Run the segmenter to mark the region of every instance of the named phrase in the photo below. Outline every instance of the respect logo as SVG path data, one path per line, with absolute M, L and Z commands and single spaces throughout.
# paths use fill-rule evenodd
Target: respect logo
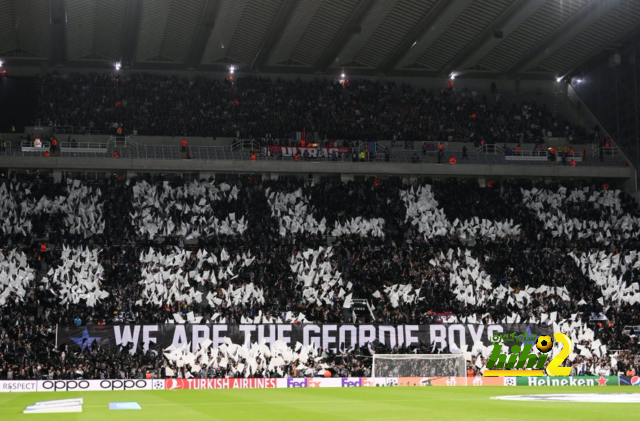
M 493 349 L 483 376 L 491 377 L 504 376 L 545 376 L 544 369 L 549 353 L 553 346 L 554 340 L 563 345 L 562 351 L 550 361 L 546 369 L 547 374 L 551 376 L 570 376 L 571 367 L 560 367 L 573 350 L 573 343 L 569 337 L 561 333 L 555 333 L 553 337 L 546 335 L 537 337 L 533 335 L 529 336 L 512 334 L 508 335 L 495 334 L 492 338 Z M 517 344 L 510 347 L 511 354 L 502 353 L 503 343 L 508 341 L 526 342 L 523 346 Z M 537 349 L 542 353 L 539 357 L 531 352 L 534 340 Z

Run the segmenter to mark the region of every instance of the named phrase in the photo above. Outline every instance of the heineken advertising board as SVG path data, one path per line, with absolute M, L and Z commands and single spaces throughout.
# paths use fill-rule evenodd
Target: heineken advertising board
M 619 386 L 619 381 L 617 376 L 574 376 L 564 377 L 560 376 L 556 377 L 515 377 L 517 387 L 518 386 Z

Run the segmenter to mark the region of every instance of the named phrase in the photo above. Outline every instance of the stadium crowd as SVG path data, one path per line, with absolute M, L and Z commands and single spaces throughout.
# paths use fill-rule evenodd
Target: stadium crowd
M 288 80 L 253 77 L 239 77 L 232 80 L 200 77 L 192 79 L 145 73 L 121 73 L 59 74 L 54 72 L 44 75 L 39 105 L 39 120 L 44 124 L 61 128 L 68 126 L 82 126 L 114 134 L 119 131 L 144 135 L 189 136 L 284 139 L 279 144 L 296 132 L 316 133 L 321 139 L 423 141 L 460 141 L 477 143 L 538 143 L 543 135 L 565 136 L 578 143 L 588 135 L 583 128 L 573 126 L 563 117 L 555 114 L 541 101 L 508 102 L 493 88 L 486 93 L 454 88 L 452 83 L 435 93 L 410 85 L 368 80 Z
M 624 329 L 638 324 L 639 305 L 632 290 L 622 295 L 639 277 L 637 207 L 629 196 L 608 186 L 569 182 L 545 184 L 522 181 L 489 182 L 485 188 L 473 182 L 424 180 L 409 186 L 397 180 L 343 182 L 288 178 L 265 181 L 247 177 L 226 181 L 187 181 L 172 176 L 125 180 L 112 177 L 102 182 L 72 181 L 54 182 L 50 177 L 31 174 L 0 181 L 0 222 L 0 241 L 4 244 L 0 264 L 0 379 L 184 377 L 370 375 L 372 353 L 448 353 L 449 349 L 389 347 L 375 341 L 362 348 L 341 350 L 305 349 L 314 358 L 301 369 L 299 360 L 272 364 L 272 357 L 229 362 L 220 355 L 215 364 L 192 370 L 176 365 L 152 344 L 147 351 L 125 345 L 119 350 L 104 349 L 97 343 L 81 349 L 69 345 L 55 346 L 55 325 L 136 324 L 162 323 L 192 313 L 206 321 L 233 323 L 286 322 L 345 323 L 342 305 L 347 295 L 368 300 L 375 306 L 374 322 L 387 324 L 467 322 L 472 323 L 544 323 L 568 321 L 561 327 L 577 334 L 580 348 L 572 362 L 575 375 L 638 372 L 637 332 Z M 574 232 L 546 224 L 546 208 L 530 206 L 529 195 L 547 198 L 552 214 L 574 218 L 559 220 L 558 225 L 596 219 L 610 224 L 608 236 L 588 235 L 586 223 Z M 473 376 L 483 369 L 487 356 L 472 349 L 469 371 Z M 619 284 L 615 293 L 600 283 L 599 273 L 612 275 Z

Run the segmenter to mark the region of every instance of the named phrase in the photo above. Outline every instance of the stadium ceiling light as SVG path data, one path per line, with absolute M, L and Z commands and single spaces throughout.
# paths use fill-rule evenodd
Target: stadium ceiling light
M 234 74 L 235 70 L 235 66 L 231 65 L 229 68 L 229 70 L 230 74 Z
M 342 74 L 341 72 L 341 78 L 344 79 L 346 75 L 345 75 L 344 71 Z
M 0 68 L 3 67 L 3 63 L 4 63 L 2 59 L 0 59 Z
M 559 84 L 561 82 L 563 78 L 561 77 L 557 77 L 556 80 Z
M 115 62 L 114 65 L 116 71 L 119 71 L 121 68 L 121 62 Z
M 454 72 L 453 71 L 450 75 L 450 79 L 453 80 L 456 78 L 457 74 Z

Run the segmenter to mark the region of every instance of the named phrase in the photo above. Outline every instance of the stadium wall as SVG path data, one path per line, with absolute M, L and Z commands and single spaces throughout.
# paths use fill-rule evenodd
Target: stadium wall
M 129 177 L 138 172 L 144 173 L 169 172 L 183 173 L 230 174 L 262 174 L 263 178 L 276 178 L 283 175 L 352 175 L 375 176 L 406 176 L 408 181 L 410 177 L 477 177 L 497 180 L 503 178 L 527 178 L 540 179 L 581 178 L 614 179 L 625 182 L 635 179 L 635 171 L 632 167 L 546 166 L 506 165 L 478 165 L 472 164 L 456 165 L 421 163 L 367 162 L 363 163 L 343 162 L 317 162 L 214 160 L 162 160 L 122 158 L 118 159 L 109 158 L 37 157 L 0 157 L 0 168 L 11 171 L 20 170 L 50 170 L 56 172 L 79 171 L 97 171 L 126 173 Z M 634 184 L 626 187 L 636 188 Z
M 215 140 L 211 137 L 169 136 L 131 136 L 132 140 L 141 145 L 160 146 L 172 146 L 179 147 L 180 143 L 183 138 L 187 140 L 189 146 L 228 146 L 233 144 L 237 139 L 230 137 L 217 137 Z M 69 135 L 78 142 L 106 143 L 112 136 L 108 135 L 84 134 L 57 134 L 58 141 L 65 141 Z M 561 137 L 545 137 L 544 139 L 547 147 L 555 146 L 553 147 L 568 146 L 573 147 L 575 151 L 580 152 L 584 147 L 589 154 L 593 149 L 593 145 L 589 144 L 571 144 L 567 138 Z M 477 148 L 473 142 L 444 142 L 448 151 L 461 151 L 465 145 L 471 155 Z M 38 128 L 31 126 L 25 128 L 25 133 L 50 136 L 53 135 L 53 128 Z M 404 140 L 398 142 L 400 147 L 392 147 L 392 140 L 378 140 L 376 143 L 395 150 L 404 150 Z M 522 144 L 515 142 L 513 143 L 498 143 L 499 147 L 505 144 L 510 148 L 513 149 L 520 144 L 524 150 L 533 149 L 534 143 L 526 143 Z M 7 133 L 3 135 L 6 140 L 12 142 L 17 142 L 21 134 L 15 133 Z M 415 142 L 413 151 L 421 152 L 422 140 L 412 140 Z
M 237 139 L 228 137 L 219 137 L 214 140 L 210 137 L 146 136 L 134 136 L 130 138 L 140 145 L 157 146 L 172 146 L 176 148 L 180 148 L 180 143 L 183 138 L 187 140 L 189 146 L 218 147 L 232 145 Z M 546 147 L 553 147 L 570 146 L 577 152 L 581 152 L 584 147 L 588 156 L 591 157 L 594 149 L 592 144 L 571 144 L 565 137 L 545 138 Z M 80 134 L 74 135 L 60 134 L 56 136 L 59 141 L 65 141 L 69 135 L 79 143 L 107 143 L 111 137 L 110 135 L 90 135 Z M 406 149 L 404 141 L 400 141 L 398 145 L 394 147 L 391 140 L 378 140 L 377 144 L 388 148 L 392 151 L 403 150 L 409 150 L 420 153 L 422 141 L 415 139 L 413 149 Z M 465 147 L 471 156 L 478 147 L 472 142 L 444 142 L 446 146 L 446 151 L 459 152 Z M 20 134 L 10 133 L 2 135 L 8 142 L 12 142 L 12 149 L 18 149 Z M 534 144 L 528 143 L 522 144 L 516 143 L 501 143 L 497 146 L 505 145 L 514 151 L 519 144 L 526 151 L 533 150 Z M 50 136 L 54 131 L 50 129 L 34 130 L 29 126 L 27 133 L 46 135 Z M 437 142 L 427 142 L 435 145 Z
M 187 140 L 190 146 L 224 146 L 231 145 L 237 139 L 229 137 L 217 137 L 215 140 L 211 137 L 168 136 L 133 136 L 130 138 L 137 143 L 143 145 L 166 146 L 172 146 L 179 147 L 180 143 L 183 138 Z M 111 135 L 87 134 L 57 134 L 56 136 L 59 141 L 66 141 L 69 136 L 76 140 L 76 142 L 105 143 L 109 141 L 112 137 Z M 48 127 L 40 128 L 32 126 L 25 127 L 25 133 L 35 135 L 53 136 L 53 128 Z M 17 141 L 20 135 L 15 133 L 2 134 L 9 141 Z

